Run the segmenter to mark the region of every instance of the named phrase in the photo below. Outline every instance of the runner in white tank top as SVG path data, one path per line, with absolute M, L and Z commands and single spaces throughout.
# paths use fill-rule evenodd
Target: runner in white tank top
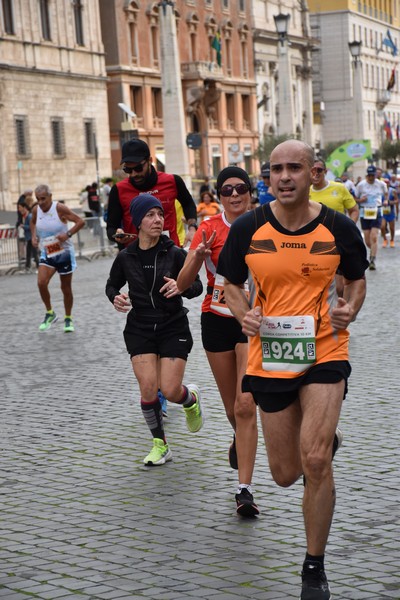
M 36 188 L 35 193 L 38 203 L 33 209 L 31 223 L 32 245 L 37 248 L 40 244 L 40 255 L 38 273 L 38 286 L 41 298 L 46 307 L 45 317 L 38 329 L 43 332 L 49 330 L 52 324 L 57 321 L 57 317 L 52 307 L 49 289 L 50 280 L 57 271 L 60 276 L 61 288 L 63 295 L 65 311 L 64 324 L 64 332 L 74 332 L 74 327 L 71 314 L 73 305 L 72 282 L 72 275 L 76 267 L 74 248 L 70 237 L 84 226 L 83 220 L 62 203 L 53 202 L 51 191 L 48 185 L 41 185 Z M 72 228 L 68 230 L 68 220 L 74 223 Z
M 39 204 L 37 208 L 36 230 L 39 241 L 39 245 L 41 252 L 40 256 L 41 264 L 48 264 L 47 259 L 52 257 L 57 265 L 61 262 L 70 262 L 71 273 L 76 267 L 75 257 L 73 243 L 69 237 L 62 243 L 56 236 L 61 233 L 67 234 L 68 230 L 68 225 L 60 219 L 57 209 L 58 202 L 53 201 L 48 211 L 43 211 Z

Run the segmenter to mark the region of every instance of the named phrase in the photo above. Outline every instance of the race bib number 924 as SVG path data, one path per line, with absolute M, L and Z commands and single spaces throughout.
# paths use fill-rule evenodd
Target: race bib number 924
M 263 317 L 260 333 L 262 356 L 262 366 L 264 370 L 271 371 L 286 371 L 298 373 L 305 372 L 316 360 L 316 348 L 314 319 L 310 314 L 305 316 Z

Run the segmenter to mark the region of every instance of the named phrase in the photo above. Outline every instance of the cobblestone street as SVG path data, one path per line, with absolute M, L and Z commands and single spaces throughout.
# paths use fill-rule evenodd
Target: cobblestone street
M 139 394 L 122 338 L 125 316 L 116 313 L 103 292 L 112 258 L 101 258 L 92 262 L 80 261 L 73 281 L 75 334 L 63 334 L 62 318 L 44 335 L 37 331 L 44 314 L 34 275 L 0 276 L 1 324 L 0 372 L 1 444 L 0 598 L 11 600 L 126 600 L 145 598 L 156 600 L 276 600 L 300 597 L 300 572 L 306 546 L 301 510 L 302 480 L 289 489 L 280 489 L 271 481 L 261 436 L 252 488 L 261 512 L 260 518 L 245 520 L 237 517 L 234 497 L 238 474 L 230 469 L 226 456 L 232 435 L 201 344 L 199 318 L 201 298 L 187 302 L 195 344 L 186 368 L 185 383 L 197 383 L 202 391 L 207 423 L 198 435 L 187 432 L 181 409 L 170 406 L 166 429 L 174 460 L 159 468 L 144 468 L 142 461 L 152 443 L 140 409 Z M 326 569 L 334 600 L 400 599 L 399 384 L 399 352 L 400 240 L 395 249 L 379 250 L 376 272 L 367 272 L 368 290 L 366 303 L 356 322 L 351 325 L 351 359 L 353 370 L 340 422 L 345 442 L 335 458 L 337 506 L 326 555 Z M 60 317 L 64 315 L 57 275 L 51 285 L 54 308 Z

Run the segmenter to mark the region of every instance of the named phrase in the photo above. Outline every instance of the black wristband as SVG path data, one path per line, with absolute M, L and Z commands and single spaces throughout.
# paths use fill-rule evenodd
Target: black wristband
M 196 223 L 192 223 L 188 225 L 188 228 L 193 227 L 197 230 L 198 229 L 198 225 Z
M 70 239 L 71 238 L 73 234 L 69 231 L 68 230 L 67 235 Z

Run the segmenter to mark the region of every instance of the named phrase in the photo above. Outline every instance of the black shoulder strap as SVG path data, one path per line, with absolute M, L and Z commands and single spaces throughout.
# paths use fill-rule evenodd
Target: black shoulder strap
M 255 223 L 255 230 L 257 230 L 264 224 L 268 221 L 267 208 L 269 206 L 268 203 L 264 204 L 257 208 L 253 210 Z M 261 211 L 259 210 L 261 207 Z M 260 219 L 259 217 L 260 214 Z M 261 217 L 262 214 L 262 219 Z
M 325 213 L 322 218 L 322 223 L 328 230 L 332 232 L 333 231 L 336 214 L 336 211 L 332 209 L 327 207 L 326 205 L 322 205 L 322 210 L 326 212 Z

